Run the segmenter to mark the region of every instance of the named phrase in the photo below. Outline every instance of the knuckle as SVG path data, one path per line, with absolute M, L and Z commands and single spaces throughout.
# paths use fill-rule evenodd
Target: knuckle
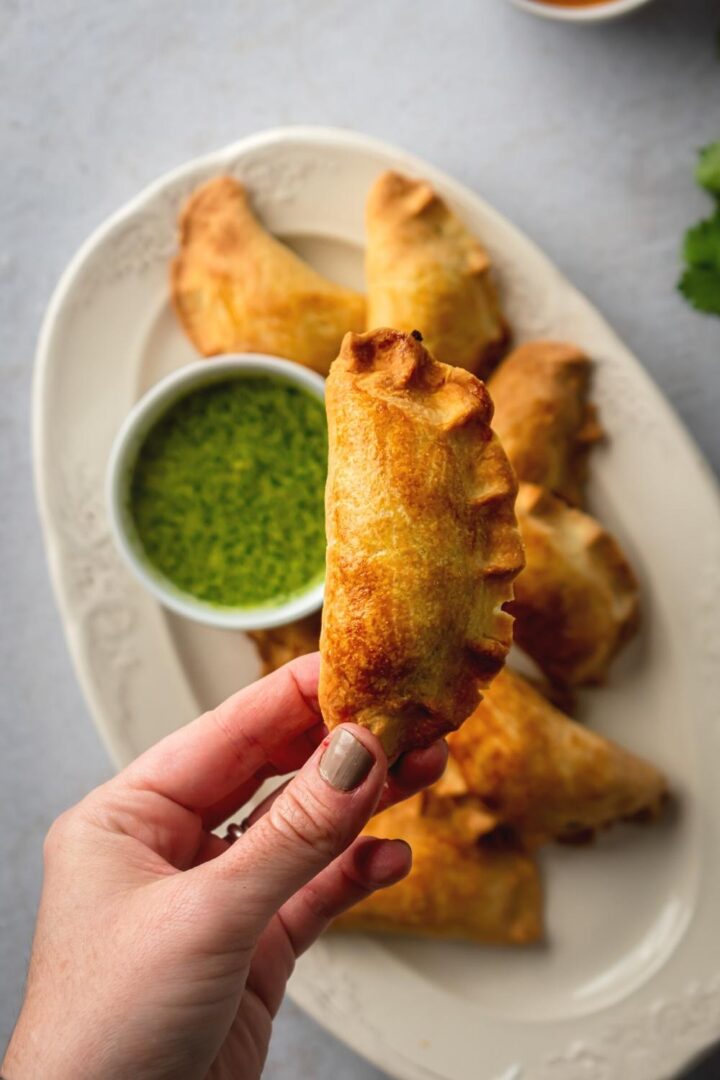
M 73 838 L 77 831 L 77 816 L 74 808 L 62 812 L 51 824 L 45 837 L 43 848 L 43 853 L 46 860 L 52 858 L 64 848 Z
M 343 892 L 348 895 L 356 895 L 358 900 L 363 898 L 376 891 L 377 885 L 370 879 L 369 875 L 356 865 L 352 859 L 345 859 L 339 867 L 339 871 Z
M 320 928 L 330 922 L 337 914 L 336 906 L 327 895 L 310 885 L 303 890 L 302 901 L 305 909 L 306 921 Z
M 341 846 L 337 819 L 332 814 L 307 788 L 299 785 L 291 784 L 271 808 L 268 814 L 270 828 L 294 847 L 300 847 L 312 852 L 319 859 L 326 861 L 334 857 Z

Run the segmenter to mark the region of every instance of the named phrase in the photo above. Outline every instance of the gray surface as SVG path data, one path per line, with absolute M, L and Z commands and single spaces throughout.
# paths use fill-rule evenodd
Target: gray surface
M 711 0 L 662 0 L 625 21 L 592 29 L 545 23 L 513 10 L 504 0 L 342 0 L 338 2 L 125 0 L 123 4 L 85 0 L 0 0 L 0 98 L 2 169 L 0 173 L 0 399 L 2 502 L 0 532 L 3 578 L 0 629 L 4 665 L 0 701 L 0 1043 L 8 1037 L 18 1004 L 39 886 L 41 838 L 53 816 L 109 774 L 109 766 L 71 671 L 48 582 L 31 487 L 29 403 L 34 344 L 43 310 L 63 265 L 93 227 L 152 178 L 188 158 L 263 127 L 292 123 L 325 123 L 368 131 L 425 156 L 479 191 L 532 236 L 600 307 L 673 401 L 716 468 L 720 465 L 720 322 L 691 313 L 674 293 L 680 233 L 707 208 L 690 177 L 695 149 L 720 135 L 720 67 L 713 44 L 720 15 Z M 279 1080 L 300 1076 L 365 1080 L 380 1075 L 287 1004 L 279 1017 L 266 1075 Z

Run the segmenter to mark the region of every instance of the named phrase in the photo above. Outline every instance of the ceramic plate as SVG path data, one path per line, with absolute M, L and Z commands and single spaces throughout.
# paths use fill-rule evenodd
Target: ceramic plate
M 591 503 L 629 551 L 642 579 L 644 630 L 615 668 L 610 686 L 582 698 L 582 719 L 665 768 L 678 798 L 678 811 L 657 828 L 618 827 L 590 849 L 552 848 L 543 853 L 549 931 L 545 945 L 516 950 L 413 941 L 328 936 L 303 958 L 291 983 L 292 997 L 328 1029 L 394 1076 L 419 1080 L 659 1080 L 720 1032 L 720 858 L 720 785 L 716 779 L 720 762 L 720 515 L 713 480 L 683 428 L 643 369 L 588 301 L 567 282 L 533 244 L 479 198 L 427 163 L 365 137 L 323 128 L 266 132 L 187 165 L 154 184 L 102 226 L 75 256 L 52 299 L 39 342 L 34 408 L 36 480 L 52 576 L 72 657 L 96 722 L 118 766 L 258 674 L 253 647 L 243 635 L 194 625 L 162 610 L 129 576 L 112 547 L 102 493 L 106 459 L 115 432 L 134 400 L 163 374 L 194 357 L 168 302 L 167 263 L 174 249 L 177 209 L 196 183 L 224 171 L 243 179 L 265 224 L 321 270 L 349 286 L 362 287 L 363 204 L 369 185 L 381 170 L 392 166 L 429 178 L 486 244 L 496 265 L 503 302 L 518 341 L 543 335 L 577 341 L 597 362 L 596 395 L 610 439 L 594 456 Z

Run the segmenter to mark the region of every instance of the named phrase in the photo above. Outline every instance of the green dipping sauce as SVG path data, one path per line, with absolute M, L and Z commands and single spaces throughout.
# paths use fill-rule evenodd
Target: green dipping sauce
M 129 482 L 129 508 L 145 557 L 179 589 L 213 605 L 248 608 L 283 602 L 323 580 L 325 556 L 324 491 L 327 467 L 327 434 L 324 402 L 278 376 L 241 375 L 191 391 L 162 415 L 141 445 Z

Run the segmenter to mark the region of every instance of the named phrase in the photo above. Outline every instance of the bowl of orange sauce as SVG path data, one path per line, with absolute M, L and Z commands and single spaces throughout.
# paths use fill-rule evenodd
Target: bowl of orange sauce
M 523 10 L 542 17 L 563 21 L 584 22 L 599 22 L 623 16 L 652 1 L 650 0 L 511 0 L 515 5 Z

